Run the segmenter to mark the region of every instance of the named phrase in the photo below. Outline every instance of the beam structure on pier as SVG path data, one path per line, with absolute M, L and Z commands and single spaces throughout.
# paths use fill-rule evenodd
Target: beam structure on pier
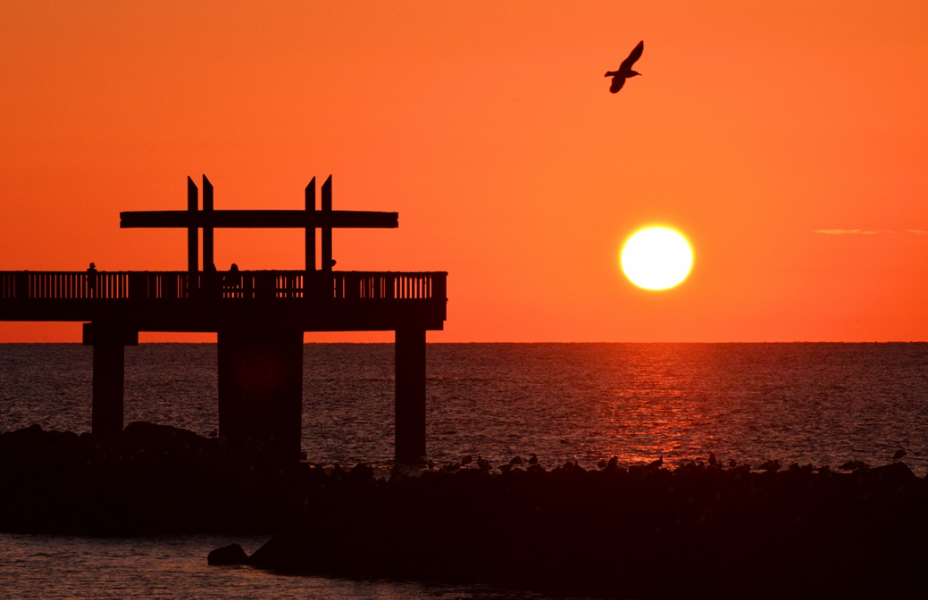
M 182 228 L 195 229 L 200 227 L 229 228 L 398 228 L 398 212 L 388 212 L 337 210 L 325 210 L 321 211 L 297 210 L 244 210 L 182 211 L 127 211 L 120 214 L 122 228 Z
M 398 213 L 334 210 L 332 175 L 321 186 L 321 208 L 316 210 L 316 179 L 310 180 L 304 191 L 304 209 L 287 210 L 215 210 L 213 185 L 204 174 L 202 181 L 203 203 L 200 210 L 198 185 L 187 177 L 187 211 L 127 211 L 119 214 L 122 228 L 179 228 L 187 231 L 187 271 L 117 272 L 93 269 L 86 272 L 0 272 L 0 321 L 84 321 L 84 343 L 93 345 L 93 383 L 92 432 L 103 439 L 119 435 L 123 425 L 124 345 L 138 343 L 138 331 L 217 332 L 217 350 L 220 439 L 244 451 L 291 461 L 301 455 L 303 331 L 395 330 L 395 457 L 398 465 L 423 464 L 426 454 L 426 330 L 443 329 L 446 313 L 446 272 L 334 272 L 333 228 L 397 228 Z M 304 271 L 216 269 L 214 249 L 215 228 L 296 228 L 305 230 Z M 317 269 L 316 230 L 322 232 Z M 200 266 L 199 233 L 202 228 L 202 270 Z
M 207 176 L 203 174 L 203 210 L 198 210 L 198 189 L 191 177 L 187 178 L 188 205 L 186 211 L 127 211 L 120 213 L 120 228 L 186 228 L 188 236 L 188 272 L 197 272 L 198 230 L 203 229 L 203 271 L 216 271 L 214 255 L 214 229 L 219 228 L 299 228 L 305 230 L 305 271 L 316 271 L 315 246 L 315 229 L 321 229 L 321 271 L 332 271 L 335 264 L 332 248 L 333 228 L 398 228 L 398 212 L 384 212 L 342 210 L 334 211 L 332 202 L 333 180 L 330 174 L 321 187 L 321 210 L 315 210 L 315 176 L 304 189 L 304 210 L 214 210 L 214 188 Z

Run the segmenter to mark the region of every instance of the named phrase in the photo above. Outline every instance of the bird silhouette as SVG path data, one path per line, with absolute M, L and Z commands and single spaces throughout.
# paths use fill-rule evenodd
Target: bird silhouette
M 614 94 L 621 90 L 627 78 L 642 75 L 631 68 L 641 56 L 644 48 L 644 43 L 642 39 L 633 49 L 616 71 L 606 71 L 605 77 L 612 77 L 612 80 L 609 91 Z

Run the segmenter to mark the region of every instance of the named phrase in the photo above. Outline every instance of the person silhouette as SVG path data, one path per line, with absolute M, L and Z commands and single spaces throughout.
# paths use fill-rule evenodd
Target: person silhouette
M 95 295 L 96 286 L 97 280 L 97 270 L 94 262 L 91 262 L 88 267 L 86 272 L 87 276 L 87 282 L 89 294 L 92 299 Z
M 230 297 L 234 298 L 239 297 L 241 277 L 240 271 L 236 263 L 232 263 L 227 276 L 227 284 L 229 288 L 228 293 L 229 291 Z

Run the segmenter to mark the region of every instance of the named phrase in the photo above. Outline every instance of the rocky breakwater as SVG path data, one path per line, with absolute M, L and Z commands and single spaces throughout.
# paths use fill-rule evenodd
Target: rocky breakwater
M 537 466 L 477 467 L 426 472 L 417 477 L 336 489 L 307 512 L 299 524 L 275 536 L 247 560 L 254 566 L 292 573 L 408 578 L 522 587 L 565 596 L 649 597 L 920 597 L 928 591 L 928 484 L 900 463 L 874 468 L 859 466 L 851 474 L 794 465 L 782 471 L 776 463 L 767 463 L 765 472 L 752 471 L 746 466 L 692 463 L 670 470 L 656 466 L 622 467 L 614 460 L 595 471 L 568 464 L 549 471 Z
M 133 422 L 115 440 L 102 444 L 87 434 L 47 432 L 36 427 L 0 434 L 0 531 L 119 535 L 170 533 L 271 533 L 273 538 L 250 557 L 233 548 L 213 555 L 213 563 L 250 565 L 288 573 L 405 578 L 531 588 L 551 595 L 627 597 L 920 597 L 928 591 L 928 480 L 917 477 L 901 462 L 875 468 L 848 462 L 848 472 L 768 462 L 754 470 L 745 465 L 693 462 L 669 470 L 660 464 L 623 467 L 614 459 L 588 471 L 571 462 L 552 469 L 518 459 L 497 468 L 480 458 L 441 468 L 377 478 L 370 467 L 320 467 L 238 455 L 218 441 L 173 428 Z
M 311 487 L 303 482 L 305 467 L 295 463 L 286 466 L 258 457 L 245 460 L 225 447 L 221 442 L 168 426 L 140 422 L 130 424 L 119 436 L 103 444 L 88 434 L 47 431 L 35 426 L 0 435 L 0 531 L 109 535 L 124 535 L 197 532 L 268 533 L 277 529 L 291 517 Z

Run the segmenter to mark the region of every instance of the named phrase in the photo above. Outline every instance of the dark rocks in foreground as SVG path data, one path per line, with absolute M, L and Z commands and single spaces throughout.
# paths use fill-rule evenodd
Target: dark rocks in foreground
M 178 533 L 269 533 L 285 522 L 298 497 L 293 488 L 302 485 L 305 467 L 297 464 L 282 466 L 272 461 L 243 460 L 216 439 L 209 439 L 172 427 L 139 422 L 130 424 L 115 440 L 103 444 L 89 434 L 43 431 L 37 426 L 0 434 L 0 531 L 130 536 L 141 534 Z
M 726 469 L 693 464 L 672 470 L 644 467 L 625 468 L 614 465 L 592 472 L 570 464 L 551 471 L 512 469 L 498 476 L 476 470 L 453 473 L 427 473 L 419 477 L 337 492 L 288 532 L 276 535 L 250 558 L 252 565 L 284 572 L 424 579 L 523 587 L 566 596 L 642 597 L 920 597 L 928 591 L 928 484 L 900 463 L 847 475 L 796 467 L 780 473 L 751 473 L 745 468 Z
M 240 544 L 234 543 L 229 545 L 218 548 L 210 552 L 207 559 L 209 565 L 242 565 L 248 563 L 249 558 Z
M 512 462 L 496 469 L 483 460 L 411 476 L 377 479 L 368 466 L 348 470 L 241 460 L 216 440 L 156 425 L 132 424 L 115 443 L 100 444 L 88 435 L 44 432 L 35 427 L 0 435 L 0 530 L 122 535 L 167 532 L 275 533 L 247 562 L 280 572 L 365 577 L 390 577 L 528 588 L 552 595 L 624 597 L 920 597 L 928 590 L 928 480 L 918 478 L 902 463 L 879 467 L 854 466 L 849 473 L 766 462 L 760 474 L 745 466 L 693 463 L 671 470 L 655 466 L 621 467 L 614 459 L 591 471 L 570 463 L 547 471 L 534 460 Z M 210 563 L 241 560 L 244 554 L 227 548 L 211 555 Z

